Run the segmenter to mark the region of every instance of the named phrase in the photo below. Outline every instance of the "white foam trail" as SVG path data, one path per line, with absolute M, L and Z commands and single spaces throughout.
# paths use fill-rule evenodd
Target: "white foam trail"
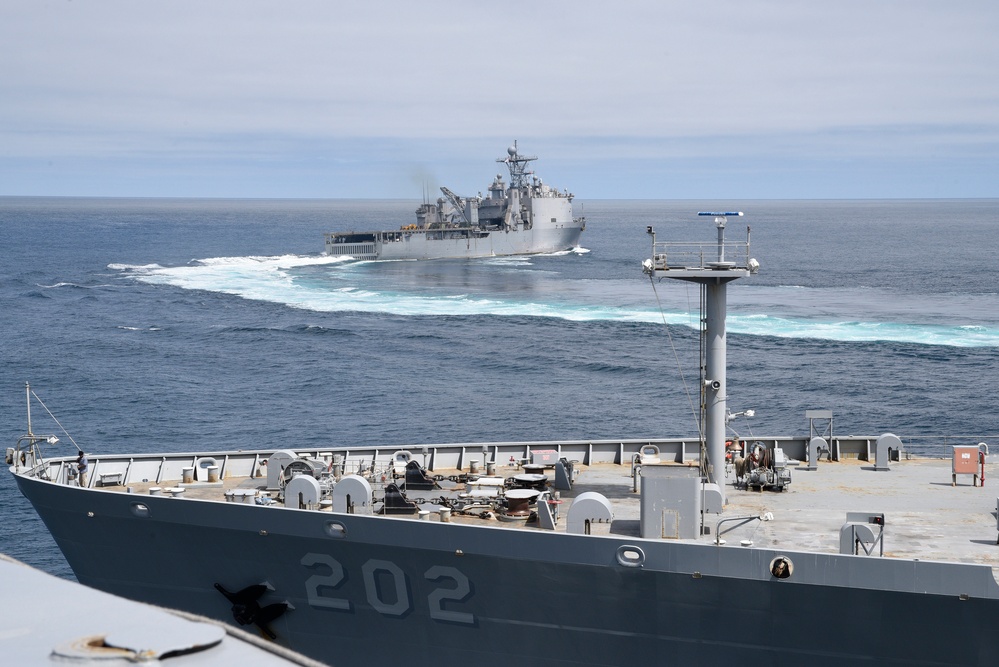
M 107 265 L 107 268 L 111 270 L 126 271 L 138 271 L 158 269 L 162 269 L 163 267 L 157 264 L 137 265 L 133 265 L 118 263 L 112 263 Z
M 579 246 L 577 246 L 570 249 L 551 252 L 549 253 L 538 253 L 537 256 L 548 257 L 564 256 L 572 254 L 580 255 L 585 254 L 590 252 L 590 250 Z
M 323 255 L 319 256 L 311 255 L 302 256 L 298 255 L 284 255 L 280 256 L 217 257 L 195 260 L 191 263 L 207 266 L 255 266 L 268 269 L 278 269 L 295 268 L 305 266 L 331 265 L 351 261 L 351 257 L 339 256 L 335 257 Z
M 531 266 L 532 264 L 530 256 L 522 256 L 502 256 L 483 258 L 486 263 L 497 265 L 514 267 L 523 266 Z
M 362 288 L 348 282 L 351 273 L 335 272 L 326 280 L 296 278 L 291 269 L 321 265 L 333 265 L 348 261 L 341 257 L 284 255 L 272 257 L 219 257 L 196 260 L 184 266 L 109 264 L 108 268 L 119 270 L 142 282 L 223 293 L 320 312 L 342 312 L 349 311 L 412 316 L 470 316 L 481 315 L 559 318 L 574 321 L 610 321 L 661 324 L 664 316 L 652 307 L 613 304 L 639 303 L 641 297 L 622 299 L 619 290 L 603 294 L 608 303 L 543 302 L 480 294 L 431 295 Z M 999 331 L 979 324 L 915 324 L 853 320 L 816 319 L 730 312 L 727 323 L 728 333 L 847 342 L 867 342 L 880 341 L 963 347 L 999 347 Z M 599 281 L 570 281 L 559 292 L 574 299 L 600 298 Z M 673 311 L 666 314 L 667 324 L 695 328 L 699 319 L 690 313 Z M 497 258 L 493 260 L 514 267 L 525 258 Z M 760 303 L 742 302 L 739 307 L 744 311 L 760 307 Z

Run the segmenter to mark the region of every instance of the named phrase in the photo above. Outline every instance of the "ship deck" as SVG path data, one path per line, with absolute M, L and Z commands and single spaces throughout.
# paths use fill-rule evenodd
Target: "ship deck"
M 883 539 L 871 553 L 886 557 L 965 562 L 989 565 L 999 575 L 999 551 L 996 514 L 999 486 L 992 487 L 999 461 L 987 456 L 985 467 L 985 485 L 975 485 L 973 475 L 959 475 L 953 486 L 951 459 L 908 457 L 892 462 L 888 470 L 877 470 L 872 462 L 854 458 L 819 462 L 813 470 L 791 461 L 792 483 L 783 491 L 745 489 L 735 485 L 731 470 L 725 484 L 726 504 L 721 514 L 705 514 L 703 536 L 694 541 L 719 544 L 722 548 L 762 548 L 800 552 L 840 553 L 840 533 L 849 512 L 884 514 Z M 587 465 L 577 464 L 577 475 L 572 490 L 560 492 L 559 517 L 555 530 L 565 532 L 567 511 L 582 492 L 600 492 L 612 505 L 613 521 L 592 526 L 592 532 L 639 537 L 641 509 L 631 465 L 598 462 Z M 181 495 L 187 499 L 226 502 L 226 490 L 253 489 L 265 495 L 265 480 L 258 476 L 227 475 L 219 483 L 127 482 L 131 493 L 148 494 L 151 487 L 185 488 Z M 444 478 L 441 489 L 408 492 L 409 499 L 420 503 L 423 514 L 394 514 L 394 518 L 441 521 L 439 497 L 458 498 L 465 490 L 465 485 Z M 537 522 L 501 521 L 491 512 L 483 519 L 481 508 L 468 515 L 453 511 L 450 522 L 486 525 L 515 530 L 542 530 Z M 497 467 L 495 476 L 512 477 L 523 472 L 517 465 Z M 456 469 L 435 469 L 432 473 L 446 478 L 468 472 Z M 93 485 L 103 491 L 126 492 L 126 486 L 114 484 L 103 486 Z M 376 498 L 383 496 L 381 481 L 372 483 Z M 755 520 L 770 512 L 772 520 Z M 690 466 L 673 462 L 660 465 Z

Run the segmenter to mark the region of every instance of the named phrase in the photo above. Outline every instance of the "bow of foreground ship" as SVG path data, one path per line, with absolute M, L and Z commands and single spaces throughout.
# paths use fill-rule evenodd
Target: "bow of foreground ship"
M 271 640 L 338 667 L 367 665 L 376 660 L 409 665 L 585 665 L 794 664 L 995 665 L 999 659 L 999 601 L 996 496 L 982 486 L 995 467 L 981 438 L 940 436 L 931 443 L 954 449 L 952 459 L 919 457 L 920 440 L 892 434 L 835 436 L 829 410 L 809 411 L 806 434 L 739 438 L 725 399 L 725 291 L 727 284 L 757 272 L 748 244 L 725 241 L 726 213 L 711 213 L 719 234 L 712 244 L 659 243 L 650 227 L 653 251 L 643 268 L 654 281 L 666 278 L 697 282 L 705 292 L 702 436 L 685 439 L 465 443 L 428 445 L 92 456 L 83 487 L 74 456 L 48 456 L 56 438 L 32 433 L 29 408 L 29 430 L 6 456 L 19 486 L 44 521 L 81 583 L 122 596 L 197 613 L 256 630 Z
M 527 166 L 538 157 L 521 155 L 515 142 L 507 151 L 507 156 L 496 160 L 509 168 L 509 185 L 498 174 L 488 188 L 486 196 L 460 196 L 446 187 L 440 187 L 443 196 L 432 203 L 426 201 L 416 210 L 416 222 L 404 225 L 397 230 L 332 232 L 325 233 L 325 255 L 357 259 L 408 260 L 487 257 L 547 253 L 571 250 L 578 246 L 585 223 L 585 217 L 574 217 L 572 205 L 573 195 L 566 190 L 561 191 L 543 182 Z

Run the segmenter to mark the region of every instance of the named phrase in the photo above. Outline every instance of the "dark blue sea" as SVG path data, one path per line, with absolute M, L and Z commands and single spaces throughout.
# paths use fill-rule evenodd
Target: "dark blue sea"
M 929 436 L 918 441 L 928 451 L 946 454 L 955 434 L 972 444 L 999 432 L 999 200 L 833 201 L 576 201 L 588 222 L 581 249 L 550 256 L 420 262 L 341 262 L 322 256 L 323 231 L 390 228 L 413 222 L 418 201 L 383 201 L 61 199 L 0 197 L 0 430 L 7 447 L 26 431 L 24 383 L 28 382 L 77 443 L 88 452 L 146 452 L 448 442 L 689 436 L 697 432 L 684 384 L 695 391 L 698 374 L 698 288 L 684 283 L 652 284 L 640 269 L 651 248 L 646 226 L 655 226 L 659 240 L 710 241 L 716 237 L 712 219 L 695 216 L 701 210 L 743 210 L 744 218 L 729 218 L 728 240 L 744 240 L 748 226 L 760 273 L 729 286 L 729 408 L 757 413 L 733 424 L 745 435 L 808 435 L 807 409 L 832 409 L 837 434 Z M 72 573 L 7 472 L 0 475 L 0 551 L 64 577 Z M 32 412 L 34 431 L 59 435 L 51 455 L 71 455 L 76 447 L 37 405 Z

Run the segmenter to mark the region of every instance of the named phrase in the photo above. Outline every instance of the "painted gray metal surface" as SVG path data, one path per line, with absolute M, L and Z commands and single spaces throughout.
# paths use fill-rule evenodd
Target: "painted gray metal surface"
M 585 228 L 585 219 L 573 217 L 572 194 L 552 188 L 526 170 L 526 164 L 538 158 L 520 155 L 515 145 L 508 149 L 508 157 L 497 160 L 507 165 L 510 171 L 509 188 L 498 175 L 489 188 L 489 196 L 461 198 L 445 187 L 440 188 L 445 195 L 434 203 L 426 202 L 417 209 L 417 222 L 390 231 L 326 233 L 325 238 L 325 254 L 359 259 L 410 260 L 484 257 L 547 253 L 569 250 L 579 245 L 581 233 Z
M 781 548 L 716 547 L 710 542 L 645 539 L 625 534 L 587 535 L 256 506 L 79 488 L 18 475 L 18 483 L 49 528 L 82 582 L 114 593 L 231 621 L 228 602 L 212 588 L 216 582 L 232 589 L 266 580 L 273 588 L 266 601 L 288 600 L 295 607 L 272 625 L 282 643 L 335 665 L 368 665 L 388 636 L 410 665 L 428 665 L 454 660 L 484 665 L 526 665 L 711 664 L 729 661 L 745 664 L 903 664 L 988 665 L 999 659 L 999 589 L 990 566 L 905 559 L 858 557 Z M 782 581 L 770 574 L 771 562 L 780 555 L 793 563 L 793 576 Z M 175 456 L 170 466 L 179 469 L 190 459 Z M 638 562 L 624 557 L 626 552 L 640 553 Z M 739 497 L 753 502 L 759 495 L 750 492 Z M 802 502 L 787 493 L 770 496 Z M 101 462 L 111 468 L 115 457 L 104 457 Z M 614 511 L 625 516 L 618 498 Z M 881 480 L 893 473 L 870 473 Z
M 46 574 L 0 555 L 0 580 L 4 581 L 0 611 L 0 652 L 3 664 L 21 667 L 58 664 L 95 665 L 166 662 L 177 667 L 220 665 L 258 665 L 262 667 L 319 666 L 316 662 L 208 619 L 177 615 L 166 610 L 128 600 Z
M 412 259 L 476 258 L 496 256 L 548 253 L 572 249 L 579 245 L 582 229 L 576 226 L 549 229 L 541 228 L 526 230 L 503 231 L 497 230 L 480 237 L 460 238 L 428 239 L 428 232 L 424 230 L 407 231 L 402 240 L 393 242 L 376 242 L 370 255 L 347 253 L 358 259 L 404 260 Z M 327 244 L 327 254 L 336 254 L 331 252 L 331 244 Z

